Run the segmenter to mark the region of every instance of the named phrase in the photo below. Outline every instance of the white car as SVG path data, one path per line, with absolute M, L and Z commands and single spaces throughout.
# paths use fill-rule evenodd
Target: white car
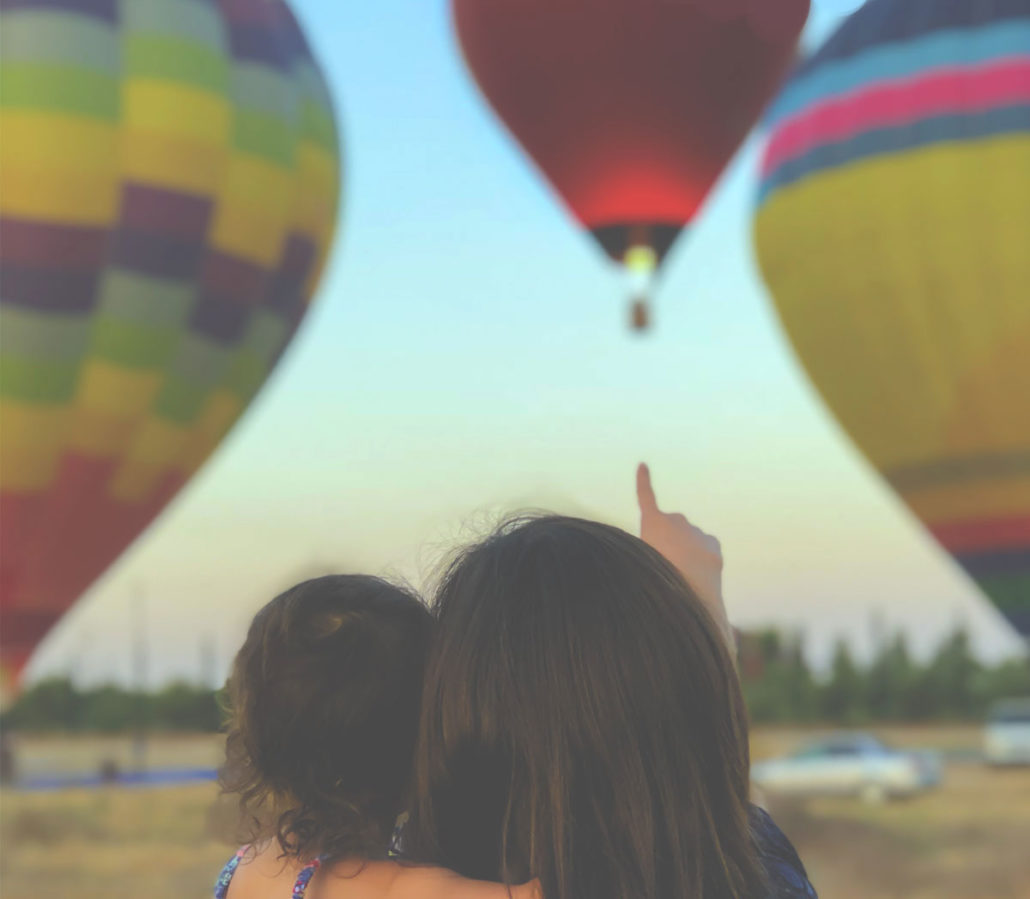
M 936 786 L 942 777 L 938 759 L 930 753 L 893 750 L 871 735 L 858 733 L 842 733 L 812 742 L 793 755 L 757 763 L 752 768 L 752 779 L 759 787 L 772 794 L 789 795 L 855 795 L 869 802 L 879 802 L 888 798 L 912 795 Z
M 984 754 L 987 762 L 993 765 L 1030 764 L 1030 698 L 1004 700 L 997 703 L 990 709 L 984 733 Z

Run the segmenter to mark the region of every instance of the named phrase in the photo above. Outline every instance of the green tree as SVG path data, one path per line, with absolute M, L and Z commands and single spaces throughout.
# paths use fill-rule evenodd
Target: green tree
M 918 667 L 915 671 L 908 690 L 904 696 L 902 712 L 903 719 L 907 721 L 928 721 L 941 717 L 941 699 L 937 681 L 929 667 Z
M 818 718 L 819 710 L 819 701 L 817 684 L 805 659 L 802 636 L 798 635 L 785 644 L 782 663 L 782 671 L 783 685 L 788 697 L 788 704 L 791 711 L 791 721 L 808 722 Z
M 788 693 L 785 688 L 778 663 L 773 663 L 766 666 L 762 676 L 754 680 L 744 682 L 743 687 L 745 699 L 752 722 L 759 724 L 770 723 L 783 723 L 795 720 Z
M 897 720 L 905 717 L 907 698 L 916 674 L 905 638 L 900 632 L 888 643 L 883 646 L 872 661 L 866 673 L 866 706 L 870 718 L 878 720 Z
M 758 635 L 758 641 L 759 651 L 762 659 L 766 664 L 773 663 L 780 661 L 783 655 L 784 639 L 780 631 L 773 629 L 768 629 L 761 631 Z
M 756 635 L 755 641 L 761 657 L 760 673 L 757 677 L 744 679 L 744 693 L 752 720 L 758 723 L 810 721 L 817 717 L 818 707 L 815 682 L 804 658 L 802 638 L 798 635 L 787 636 L 775 631 L 766 631 Z
M 113 733 L 123 732 L 131 728 L 136 721 L 140 707 L 139 695 L 114 685 L 106 685 L 88 691 L 83 694 L 82 724 L 85 730 Z
M 1023 697 L 1030 697 L 1030 656 L 1019 659 L 1007 660 L 992 668 L 981 668 L 974 677 L 972 688 L 974 705 L 976 717 L 980 718 L 984 716 L 991 704 L 1001 699 Z
M 981 667 L 972 654 L 968 634 L 965 630 L 957 630 L 939 646 L 926 671 L 930 689 L 936 694 L 936 715 L 957 719 L 967 719 L 976 716 L 975 681 Z
M 161 729 L 184 731 L 215 731 L 219 729 L 222 719 L 222 712 L 215 692 L 209 689 L 179 682 L 170 685 L 152 697 L 154 724 Z
M 82 726 L 83 697 L 68 677 L 54 677 L 43 680 L 24 691 L 4 717 L 4 725 L 32 731 L 77 730 Z
M 853 724 L 863 722 L 868 717 L 865 705 L 865 687 L 863 675 L 856 665 L 847 644 L 844 640 L 838 640 L 834 654 L 830 679 L 820 690 L 820 711 L 826 719 L 842 724 Z

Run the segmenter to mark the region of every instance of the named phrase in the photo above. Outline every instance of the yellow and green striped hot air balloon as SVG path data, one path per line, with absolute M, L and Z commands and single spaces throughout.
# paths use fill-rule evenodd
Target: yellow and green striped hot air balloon
M 850 435 L 911 509 L 1021 634 L 1030 636 L 1030 0 L 870 0 L 810 59 L 801 65 L 772 109 L 755 230 L 759 261 L 788 335 L 818 389 Z
M 0 657 L 9 675 L 18 673 L 37 643 L 71 604 L 149 523 L 205 460 L 251 401 L 294 333 L 315 291 L 333 235 L 339 189 L 340 154 L 330 95 L 294 18 L 284 0 L 3 0 L 0 144 L 0 542 Z

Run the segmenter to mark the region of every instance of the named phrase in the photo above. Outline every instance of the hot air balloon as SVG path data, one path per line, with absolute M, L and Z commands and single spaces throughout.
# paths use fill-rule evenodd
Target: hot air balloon
M 647 296 L 662 260 L 683 229 L 689 227 L 710 188 L 753 125 L 793 60 L 798 36 L 807 17 L 809 0 L 452 0 L 456 29 L 468 64 L 487 99 L 556 190 L 577 222 L 591 234 L 612 260 L 628 269 L 635 290 L 634 323 L 638 328 L 647 325 Z
M 1030 635 L 1030 0 L 869 0 L 793 76 L 770 111 L 771 131 L 763 163 L 755 230 L 758 258 L 789 338 L 818 389 L 847 432 L 920 520 L 1021 634 Z
M 3 88 L 0 157 L 0 335 L 3 362 L 0 386 L 0 654 L 7 675 L 16 675 L 48 630 L 187 482 L 248 405 L 295 332 L 317 285 L 332 237 L 338 196 L 339 152 L 330 96 L 296 22 L 283 0 L 3 0 L 2 19 Z

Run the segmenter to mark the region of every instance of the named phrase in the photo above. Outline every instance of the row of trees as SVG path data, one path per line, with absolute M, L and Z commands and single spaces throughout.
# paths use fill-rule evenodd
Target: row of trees
M 762 723 L 831 722 L 844 725 L 859 725 L 875 721 L 900 721 L 981 720 L 991 703 L 1007 697 L 1030 696 L 1030 660 L 1010 660 L 995 666 L 983 666 L 972 653 L 967 633 L 958 630 L 942 643 L 930 659 L 921 663 L 913 659 L 903 635 L 898 635 L 882 644 L 867 665 L 858 665 L 845 641 L 837 642 L 829 675 L 818 678 L 806 662 L 801 640 L 773 631 L 748 636 L 741 647 L 744 689 L 753 722 Z
M 220 729 L 224 716 L 220 694 L 208 688 L 177 682 L 153 693 L 133 691 L 112 685 L 81 690 L 68 678 L 52 678 L 40 682 L 25 690 L 3 717 L 0 726 L 29 732 L 79 731 L 117 733 L 139 730 L 210 732 Z
M 993 667 L 981 665 L 972 654 L 966 632 L 955 632 L 926 663 L 916 662 L 901 634 L 883 644 L 868 665 L 858 665 L 845 642 L 838 642 L 829 675 L 817 676 L 806 663 L 801 640 L 773 631 L 747 635 L 740 646 L 744 690 L 753 722 L 760 723 L 830 722 L 855 726 L 874 721 L 981 720 L 989 705 L 1000 698 L 1030 695 L 1030 663 L 1026 659 L 1009 661 Z M 52 678 L 30 687 L 3 717 L 0 726 L 34 732 L 57 731 L 124 732 L 146 730 L 209 732 L 219 730 L 224 720 L 222 695 L 207 688 L 178 682 L 155 693 L 141 693 L 114 686 L 79 689 L 67 678 Z

